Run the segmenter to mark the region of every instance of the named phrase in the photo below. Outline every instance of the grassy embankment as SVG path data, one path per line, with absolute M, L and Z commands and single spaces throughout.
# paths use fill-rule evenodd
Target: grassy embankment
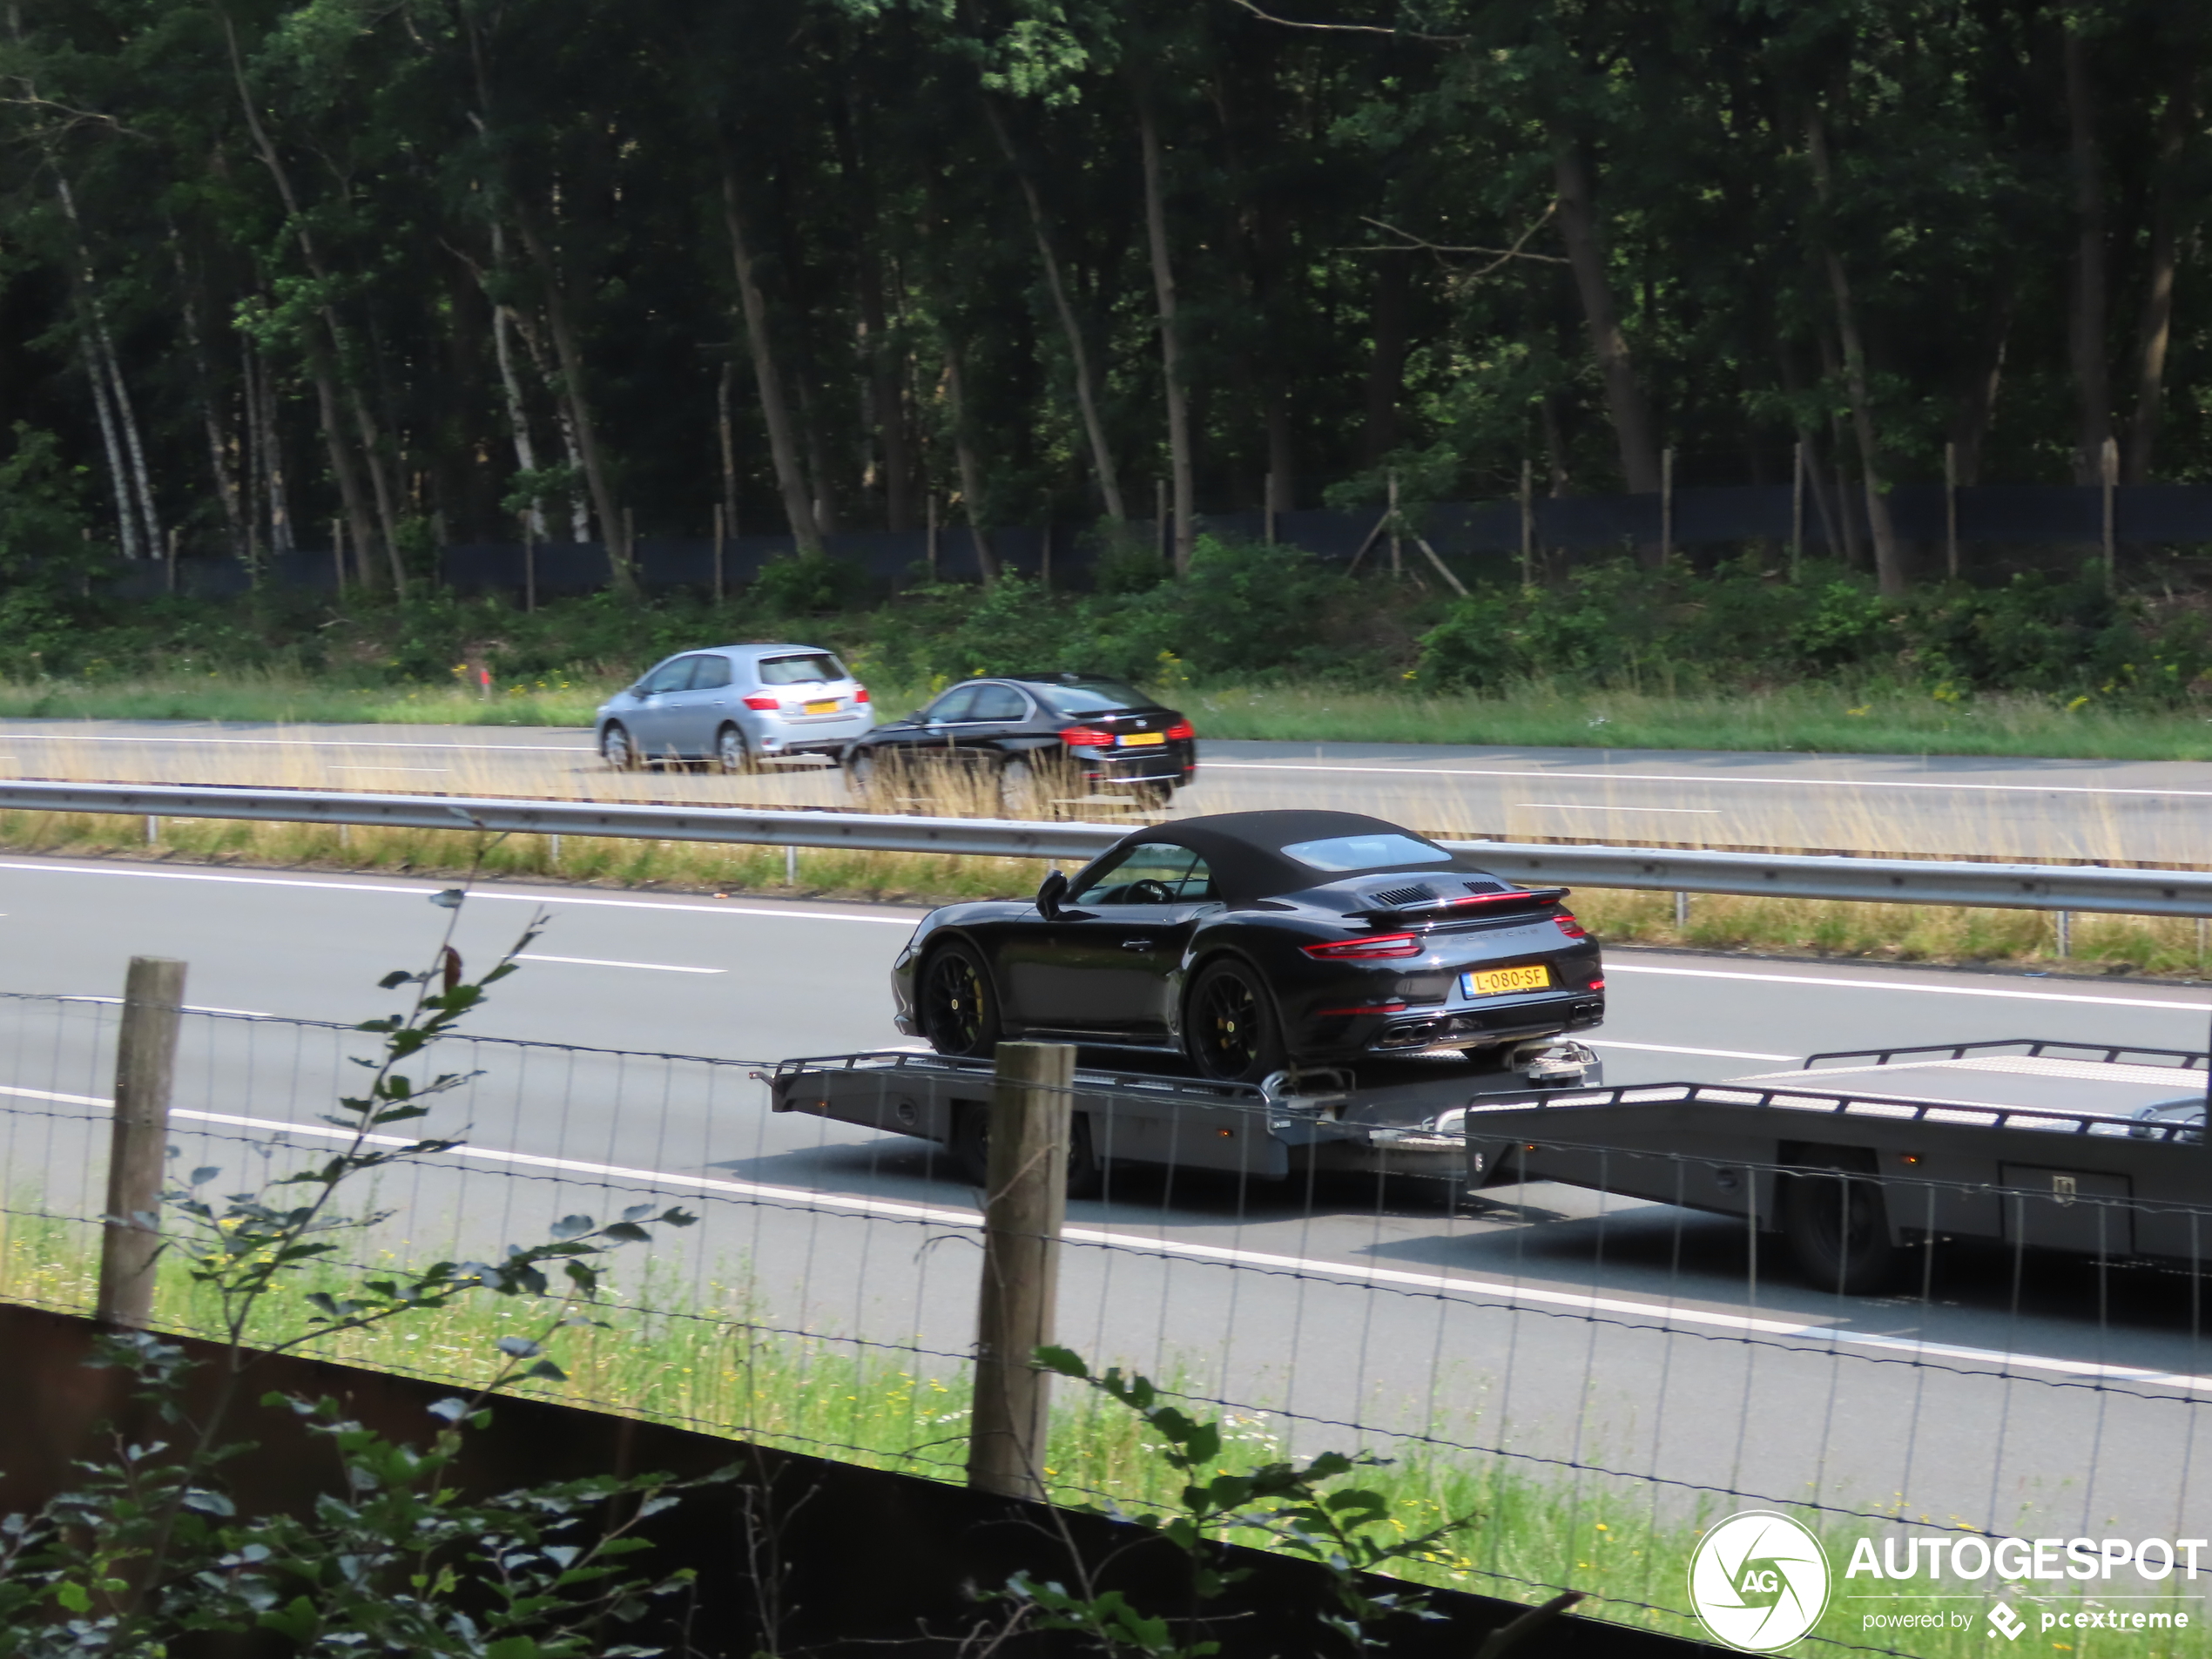
M 1299 686 L 1159 688 L 1161 695 L 1197 717 L 1203 736 L 1224 739 L 1455 744 L 1507 746 L 2164 760 L 2212 760 L 2212 720 L 2201 712 L 2070 706 L 2060 698 L 1987 695 L 1960 705 L 1902 690 L 1867 691 L 1817 685 L 1754 691 L 1658 694 L 1534 685 L 1494 695 Z M 182 674 L 83 682 L 0 682 L 0 718 L 207 720 L 294 724 L 341 723 L 582 726 L 623 678 L 554 678 L 498 684 L 489 698 L 457 686 L 350 686 L 276 671 Z M 873 685 L 886 718 L 927 698 L 929 688 L 883 681 Z
M 517 1385 L 514 1392 L 741 1437 L 758 1443 L 954 1482 L 963 1480 L 969 1381 L 957 1366 L 936 1370 L 825 1338 L 800 1339 L 757 1329 L 741 1272 L 698 1288 L 666 1283 L 651 1269 L 596 1311 L 604 1325 L 564 1332 L 553 1346 L 568 1380 Z M 1370 1449 L 1393 1460 L 1359 1475 L 1358 1484 L 1383 1493 L 1407 1531 L 1426 1531 L 1449 1516 L 1477 1517 L 1467 1532 L 1400 1572 L 1410 1581 L 1533 1602 L 1568 1585 L 1591 1593 L 1584 1614 L 1696 1638 L 1702 1634 L 1686 1608 L 1683 1578 L 1700 1528 L 1740 1505 L 1720 1498 L 1697 1500 L 1630 1478 L 1377 1438 Z M 1065 1383 L 1058 1386 L 1047 1471 L 1059 1501 L 1166 1509 L 1174 1499 L 1168 1471 L 1129 1414 Z M 497 1339 L 541 1328 L 543 1311 L 488 1296 L 309 1347 L 321 1357 L 471 1386 L 491 1376 Z M 0 1224 L 0 1298 L 73 1312 L 90 1306 L 96 1285 L 91 1227 L 40 1217 L 21 1195 Z M 1933 1659 L 1986 1659 L 1979 1602 L 1967 1630 L 1878 1634 L 1865 1631 L 1859 1605 L 1834 1599 L 1817 1634 L 1835 1642 Z M 2168 1646 L 2132 1636 L 2042 1637 L 2034 1650 L 2142 1658 L 2212 1655 L 2212 1636 L 2202 1625 Z M 1285 1456 L 1281 1423 L 1258 1411 L 1226 1414 L 1224 1471 Z M 182 1332 L 212 1329 L 215 1306 L 171 1264 L 157 1289 L 156 1326 Z M 1839 1563 L 1874 1525 L 1802 1511 Z M 1924 1525 L 1945 1519 L 1903 1512 L 1896 1502 L 1838 1493 L 1835 1503 Z M 1475 1444 L 1496 1432 L 1474 1420 L 1432 1424 L 1433 1438 Z M 273 1305 L 254 1338 L 288 1339 L 297 1314 Z M 2013 1596 L 2025 1614 L 2076 1603 L 2072 1586 L 2040 1602 Z

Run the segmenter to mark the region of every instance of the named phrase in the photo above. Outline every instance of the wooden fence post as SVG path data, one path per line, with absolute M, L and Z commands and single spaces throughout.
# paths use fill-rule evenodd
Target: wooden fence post
M 1393 581 L 1402 579 L 1403 572 L 1400 531 L 1399 515 L 1399 488 L 1397 473 L 1393 469 L 1387 474 L 1387 515 L 1389 529 L 1390 569 Z
M 1794 446 L 1790 567 L 1792 584 L 1800 582 L 1804 543 L 1804 501 L 1807 479 L 1806 475 L 1805 446 L 1801 439 Z
M 537 593 L 536 544 L 531 514 L 527 510 L 521 516 L 524 556 L 524 591 L 526 612 L 534 612 L 536 606 Z
M 1955 581 L 1959 576 L 1957 507 L 1957 445 L 1947 441 L 1945 447 L 1945 496 L 1946 569 L 1949 578 Z
M 1033 1350 L 1053 1340 L 1059 1244 L 1063 1221 L 1075 1049 L 1067 1043 L 1001 1042 L 996 1049 L 995 1086 L 989 1116 L 983 1265 L 979 1305 L 968 1471 L 969 1486 L 1003 1496 L 1042 1499 L 1049 1377 L 1032 1364 Z
M 2109 596 L 2116 590 L 2116 489 L 2119 467 L 2116 439 L 2106 438 L 2100 458 L 2101 492 L 2101 536 L 2105 590 Z
M 1661 495 L 1661 551 L 1662 563 L 1671 556 L 1674 543 L 1674 473 L 1675 450 L 1671 445 L 1662 452 Z
M 1264 539 L 1266 545 L 1274 546 L 1277 541 L 1275 473 L 1271 469 L 1265 475 L 1263 510 Z
M 182 961 L 135 956 L 129 964 L 119 1028 L 111 1136 L 98 1297 L 98 1316 L 102 1323 L 117 1328 L 142 1329 L 150 1318 L 159 1245 L 158 1216 L 166 1155 L 169 1107 L 186 970 Z
M 717 605 L 724 603 L 725 591 L 725 511 L 723 503 L 716 503 L 713 509 L 713 597 Z
M 1534 587 L 1534 541 L 1533 469 L 1531 462 L 1524 456 L 1521 467 L 1519 501 L 1521 575 L 1523 588 Z
M 346 590 L 346 561 L 342 517 L 332 520 L 334 570 L 336 593 L 342 597 Z
M 939 577 L 939 538 L 938 499 L 932 491 L 927 496 L 925 552 L 929 580 L 934 584 Z

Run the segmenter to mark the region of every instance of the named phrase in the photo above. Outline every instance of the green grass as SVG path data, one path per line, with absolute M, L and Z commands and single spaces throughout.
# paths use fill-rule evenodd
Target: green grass
M 1204 737 L 1313 742 L 1397 742 L 1539 747 L 1966 755 L 2157 760 L 2212 759 L 2212 718 L 2201 711 L 2145 711 L 2026 697 L 1990 696 L 1954 702 L 1900 691 L 1861 691 L 1824 686 L 1674 696 L 1533 685 L 1497 696 L 1325 686 L 1206 687 L 1184 685 L 1154 689 L 1192 714 Z M 624 683 L 620 678 L 552 677 L 498 685 L 489 698 L 461 685 L 352 687 L 274 671 L 89 681 L 0 682 L 0 718 L 212 720 L 234 722 L 588 725 L 597 704 Z M 928 688 L 875 684 L 880 718 L 893 718 L 928 697 Z
M 741 1273 L 696 1288 L 647 1268 L 599 1310 L 605 1328 L 563 1332 L 553 1345 L 569 1380 L 522 1385 L 514 1391 L 953 1483 L 963 1480 L 969 1390 L 964 1366 L 921 1365 L 824 1339 L 801 1339 L 759 1330 Z M 1450 1516 L 1476 1518 L 1447 1545 L 1400 1568 L 1408 1581 L 1534 1602 L 1565 1586 L 1590 1593 L 1583 1614 L 1696 1638 L 1702 1633 L 1684 1608 L 1686 1566 L 1702 1527 L 1742 1504 L 1713 1498 L 1692 1505 L 1632 1480 L 1380 1438 L 1374 1449 L 1396 1460 L 1356 1478 L 1383 1494 L 1408 1533 L 1428 1531 Z M 1174 1505 L 1170 1472 L 1128 1412 L 1065 1382 L 1057 1384 L 1047 1471 L 1057 1501 L 1166 1510 Z M 311 1347 L 323 1357 L 470 1386 L 490 1376 L 496 1339 L 540 1330 L 543 1309 L 488 1296 Z M 37 1206 L 21 1198 L 0 1227 L 0 1299 L 82 1312 L 92 1298 L 95 1227 L 26 1214 Z M 1988 1659 L 1979 1602 L 1969 1629 L 1885 1636 L 1862 1629 L 1858 1610 L 1834 1600 L 1817 1634 L 1831 1641 L 1939 1659 Z M 2212 1655 L 2212 1638 L 2203 1623 L 2180 1636 L 2040 1635 L 2021 1651 L 2149 1656 Z M 155 1321 L 161 1329 L 204 1332 L 214 1327 L 216 1306 L 171 1265 L 158 1285 Z M 1282 1456 L 1279 1424 L 1261 1412 L 1226 1416 L 1223 1472 Z M 1866 1526 L 1800 1511 L 1828 1542 L 1837 1572 Z M 294 1334 L 297 1301 L 275 1298 L 253 1336 L 266 1341 Z M 1480 1422 L 1437 1422 L 1433 1437 L 1472 1442 L 1484 1436 Z M 343 1288 L 329 1273 L 300 1288 Z M 2054 1597 L 2021 1610 L 2074 1604 Z

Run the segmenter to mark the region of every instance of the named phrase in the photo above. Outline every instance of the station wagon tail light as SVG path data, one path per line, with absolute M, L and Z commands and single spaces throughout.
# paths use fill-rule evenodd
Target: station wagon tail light
M 1164 735 L 1170 741 L 1187 741 L 1194 738 L 1195 733 L 1192 725 L 1186 720 L 1175 723 L 1167 729 Z
M 1312 959 L 1325 961 L 1402 957 L 1420 954 L 1424 948 L 1420 937 L 1409 932 L 1373 935 L 1340 942 L 1309 945 L 1300 948 Z
M 856 705 L 866 705 L 871 702 L 871 696 L 867 689 L 863 685 L 857 686 L 853 700 Z
M 744 707 L 759 711 L 776 711 L 779 706 L 778 699 L 772 696 L 758 694 L 745 697 L 743 700 Z
M 1076 725 L 1065 729 L 1060 734 L 1061 739 L 1065 745 L 1072 747 L 1100 747 L 1113 745 L 1114 738 L 1111 733 L 1088 726 Z
M 1563 914 L 1554 918 L 1554 925 L 1569 938 L 1581 939 L 1588 937 L 1588 932 L 1571 914 Z

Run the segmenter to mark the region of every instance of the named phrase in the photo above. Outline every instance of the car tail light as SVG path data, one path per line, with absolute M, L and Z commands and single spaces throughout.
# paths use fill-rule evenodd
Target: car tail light
M 856 705 L 868 705 L 871 701 L 871 695 L 866 686 L 857 686 L 853 700 Z
M 1405 1011 L 1406 1005 L 1400 1001 L 1371 1005 L 1333 1008 L 1316 1010 L 1313 1017 L 1340 1017 L 1399 1014 Z
M 744 698 L 743 702 L 746 708 L 759 711 L 776 711 L 779 706 L 779 701 L 775 697 L 765 695 L 753 695 Z
M 1425 948 L 1420 937 L 1409 932 L 1374 935 L 1340 942 L 1309 945 L 1300 948 L 1306 955 L 1318 961 L 1366 960 L 1419 955 Z
M 1194 727 L 1187 720 L 1177 722 L 1167 728 L 1164 735 L 1170 741 L 1187 741 L 1195 738 Z
M 1602 977 L 1594 978 L 1589 981 L 1587 988 L 1592 990 L 1602 990 L 1605 988 L 1606 981 Z
M 1060 735 L 1062 742 L 1069 747 L 1101 747 L 1111 745 L 1115 740 L 1111 733 L 1095 728 L 1077 725 L 1064 729 Z
M 1569 938 L 1582 939 L 1589 936 L 1587 931 L 1571 914 L 1563 914 L 1554 918 L 1554 925 Z

